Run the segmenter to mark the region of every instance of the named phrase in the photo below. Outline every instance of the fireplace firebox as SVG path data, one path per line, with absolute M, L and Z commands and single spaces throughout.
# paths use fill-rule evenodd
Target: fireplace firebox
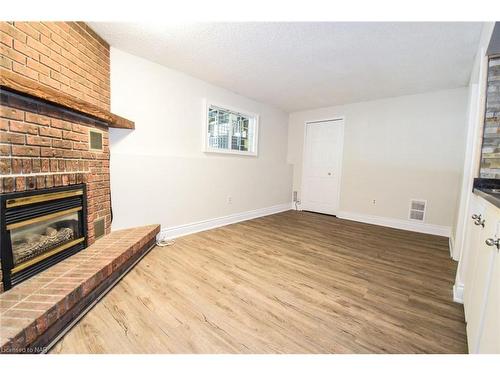
M 86 188 L 84 184 L 15 193 L 0 194 L 0 252 L 3 276 L 3 285 L 6 290 L 85 248 L 87 244 L 86 209 Z

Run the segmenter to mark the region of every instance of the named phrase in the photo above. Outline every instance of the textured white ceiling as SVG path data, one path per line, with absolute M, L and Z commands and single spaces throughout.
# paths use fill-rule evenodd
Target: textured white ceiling
M 334 22 L 322 23 L 305 22 L 301 23 L 202 23 L 180 24 L 122 23 L 90 23 L 91 27 L 113 46 L 188 74 L 240 94 L 278 107 L 290 112 L 300 110 L 464 86 L 468 83 L 481 29 L 481 23 L 399 23 L 392 22 L 374 23 L 365 22 L 349 23 Z

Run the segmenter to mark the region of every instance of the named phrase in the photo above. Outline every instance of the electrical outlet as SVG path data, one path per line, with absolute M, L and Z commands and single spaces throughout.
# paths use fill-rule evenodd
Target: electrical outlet
M 233 197 L 229 196 L 227 198 L 227 204 L 232 204 L 232 198 Z
M 376 201 L 374 198 L 372 201 L 373 206 L 374 205 L 376 205 Z
M 293 191 L 293 202 L 298 202 L 298 193 L 297 191 Z

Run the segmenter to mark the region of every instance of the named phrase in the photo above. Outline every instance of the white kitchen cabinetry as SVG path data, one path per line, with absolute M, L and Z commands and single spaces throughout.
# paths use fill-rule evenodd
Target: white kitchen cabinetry
M 480 338 L 478 353 L 500 353 L 500 255 L 497 253 L 494 258 L 492 267 L 491 280 L 486 300 L 486 303 L 483 320 L 483 331 Z
M 467 328 L 468 345 L 470 353 L 500 353 L 500 311 L 499 307 L 500 301 L 500 257 L 496 241 L 500 235 L 500 209 L 480 197 L 475 196 L 472 202 L 471 217 L 467 232 L 467 239 L 468 265 L 465 273 L 464 286 L 464 305 Z M 475 215 L 473 220 L 472 215 Z
M 481 238 L 483 231 L 483 226 L 477 224 L 477 219 L 484 220 L 487 202 L 481 198 L 474 194 L 472 194 L 471 201 L 471 209 L 469 213 L 469 222 L 467 226 L 466 238 L 467 258 L 467 267 L 464 276 L 464 308 L 466 321 L 470 320 L 470 308 L 472 305 L 472 287 L 476 269 L 477 257 L 479 249 L 482 245 Z M 466 284 L 469 287 L 465 287 Z

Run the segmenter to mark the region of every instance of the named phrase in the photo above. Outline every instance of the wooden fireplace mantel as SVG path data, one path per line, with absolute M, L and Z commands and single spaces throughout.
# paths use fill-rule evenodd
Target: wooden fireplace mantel
M 108 123 L 108 127 L 127 129 L 135 129 L 134 122 L 105 110 L 95 105 L 39 83 L 30 79 L 22 77 L 4 68 L 0 68 L 0 88 L 4 88 L 35 97 L 66 108 L 80 112 Z

